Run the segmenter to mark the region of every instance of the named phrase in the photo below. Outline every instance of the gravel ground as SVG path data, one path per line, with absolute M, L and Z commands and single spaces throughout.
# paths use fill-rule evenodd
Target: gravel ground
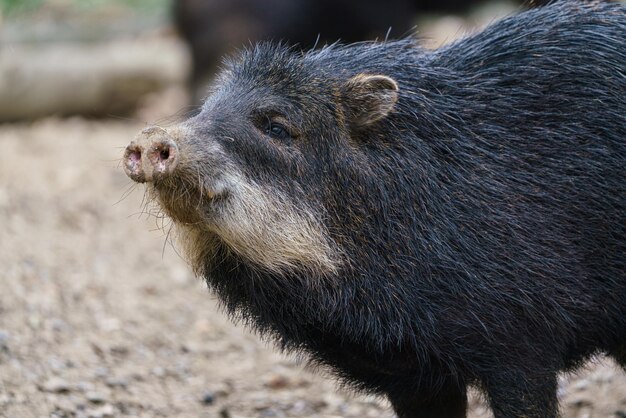
M 0 126 L 0 264 L 4 267 L 0 276 L 0 417 L 367 417 L 393 417 L 385 401 L 340 390 L 331 379 L 306 369 L 295 358 L 273 352 L 271 345 L 226 319 L 201 280 L 197 280 L 169 244 L 158 220 L 141 213 L 142 187 L 133 187 L 118 165 L 124 144 L 144 125 L 134 122 L 48 119 L 30 124 Z M 560 392 L 565 417 L 626 417 L 626 376 L 607 360 L 598 359 L 587 371 L 563 379 Z M 479 398 L 472 397 L 472 418 L 489 416 Z
M 394 417 L 386 401 L 341 390 L 329 377 L 305 368 L 297 359 L 276 352 L 271 345 L 228 321 L 204 284 L 194 276 L 167 240 L 167 223 L 141 213 L 143 188 L 131 185 L 118 164 L 124 146 L 145 125 L 139 122 L 114 120 L 96 121 L 51 118 L 28 124 L 0 124 L 0 302 L 0 418 L 63 417 L 319 417 Z M 626 418 L 626 375 L 610 361 L 600 358 L 575 375 L 561 378 L 559 393 L 564 418 Z M 147 101 L 148 106 L 137 114 L 141 120 L 155 120 L 156 116 L 172 114 L 185 100 L 175 91 Z M 464 22 L 442 18 L 435 26 L 420 25 L 433 47 L 449 39 Z M 491 416 L 478 396 L 472 394 L 470 418 L 486 418 Z

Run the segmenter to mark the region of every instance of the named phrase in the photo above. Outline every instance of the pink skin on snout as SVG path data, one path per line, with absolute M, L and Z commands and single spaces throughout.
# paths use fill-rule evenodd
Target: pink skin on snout
M 126 148 L 123 157 L 123 164 L 126 174 L 133 180 L 140 183 L 146 182 L 150 182 L 159 177 L 164 178 L 173 172 L 178 162 L 178 148 L 176 144 L 164 129 L 156 126 L 146 127 Z

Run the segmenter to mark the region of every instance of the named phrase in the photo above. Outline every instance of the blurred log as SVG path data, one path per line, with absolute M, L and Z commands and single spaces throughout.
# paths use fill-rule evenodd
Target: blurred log
M 186 48 L 181 42 L 169 39 L 153 39 L 137 41 L 120 40 L 103 44 L 65 44 L 3 45 L 0 50 L 0 121 L 31 119 L 54 114 L 59 115 L 117 116 L 127 114 L 136 108 L 146 94 L 156 92 L 176 84 L 184 84 L 190 67 L 190 59 Z

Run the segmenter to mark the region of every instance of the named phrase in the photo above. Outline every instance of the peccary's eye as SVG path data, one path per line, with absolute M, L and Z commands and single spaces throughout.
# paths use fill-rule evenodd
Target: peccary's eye
M 287 129 L 279 123 L 271 121 L 268 121 L 265 127 L 265 134 L 273 138 L 281 140 L 285 140 L 290 138 L 291 136 Z

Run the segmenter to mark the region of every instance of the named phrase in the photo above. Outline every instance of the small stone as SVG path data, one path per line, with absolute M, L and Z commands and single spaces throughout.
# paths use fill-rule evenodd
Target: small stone
M 109 375 L 109 371 L 108 368 L 104 367 L 99 367 L 95 369 L 95 374 L 94 372 L 95 377 L 102 378 L 106 377 Z
M 285 388 L 289 386 L 290 382 L 285 376 L 277 374 L 270 376 L 266 384 L 267 388 L 268 387 L 275 390 Z
M 227 382 L 221 382 L 223 383 L 218 383 L 214 385 L 211 385 L 210 392 L 214 393 L 215 397 L 225 397 L 231 394 L 233 389 L 231 384 Z
M 84 382 L 79 382 L 76 386 L 77 389 L 82 392 L 90 392 L 95 390 L 95 385 L 93 384 L 94 383 L 82 381 Z
M 86 409 L 86 405 L 85 400 L 83 395 L 73 394 L 68 395 L 68 399 L 72 402 L 74 406 L 76 411 L 82 411 Z
M 290 409 L 289 411 L 292 415 L 301 416 L 305 415 L 306 411 L 310 409 L 309 405 L 306 401 L 302 400 L 297 400 Z
M 27 321 L 29 325 L 32 329 L 37 330 L 40 326 L 42 321 L 40 316 L 36 314 L 32 314 L 27 316 Z
M 107 379 L 106 380 L 106 385 L 112 388 L 126 388 L 128 385 L 128 380 L 123 378 L 118 378 L 112 377 Z
M 0 330 L 0 350 L 8 351 L 8 344 L 10 339 L 10 335 L 8 331 L 4 330 Z
M 115 412 L 113 406 L 109 404 L 105 405 L 101 407 L 96 409 L 86 410 L 86 415 L 90 418 L 113 418 Z
M 321 399 L 317 399 L 319 400 L 314 400 L 311 405 L 314 411 L 319 412 L 324 409 L 328 407 L 328 403 L 325 400 Z
M 139 381 L 140 382 L 145 381 L 145 376 L 138 372 L 133 372 L 129 377 L 135 381 Z
M 48 359 L 48 363 L 51 368 L 55 371 L 57 371 L 64 370 L 68 368 L 67 361 L 63 360 L 65 359 L 60 359 L 56 357 L 51 357 L 49 358 Z
M 117 331 L 121 329 L 121 321 L 116 318 L 110 317 L 108 318 L 104 318 L 99 321 L 98 325 L 101 330 L 106 332 L 110 332 Z
M 23 404 L 28 402 L 30 400 L 29 399 L 25 394 L 19 393 L 13 393 L 11 402 L 14 404 Z
M 152 374 L 153 374 L 158 377 L 162 377 L 165 376 L 166 372 L 164 368 L 159 366 L 152 368 Z
M 615 414 L 616 418 L 626 418 L 626 411 L 620 410 L 619 410 L 615 412 Z
M 54 401 L 55 408 L 60 411 L 67 412 L 72 412 L 76 409 L 75 408 L 74 404 L 69 400 L 65 398 L 59 398 Z
M 226 408 L 222 408 L 219 413 L 220 418 L 231 418 L 231 415 L 228 409 Z
M 211 332 L 214 328 L 214 325 L 209 321 L 207 319 L 202 318 L 198 320 L 194 323 L 194 327 L 195 331 L 199 334 L 207 334 Z
M 207 391 L 202 395 L 201 403 L 205 405 L 210 405 L 214 403 L 215 399 L 215 395 L 213 392 Z
M 121 345 L 115 345 L 109 348 L 110 353 L 116 356 L 123 357 L 127 356 L 130 352 L 130 350 L 127 346 Z
M 105 395 L 103 393 L 96 391 L 90 391 L 85 394 L 86 399 L 92 403 L 97 404 L 101 404 L 105 402 L 107 400 Z
M 260 416 L 270 418 L 277 417 L 279 416 L 279 412 L 275 409 L 271 408 L 267 408 L 260 411 Z
M 70 391 L 70 385 L 64 380 L 60 378 L 55 377 L 46 381 L 41 387 L 44 391 L 52 393 L 66 393 Z
M 67 323 L 61 319 L 57 318 L 54 318 L 50 320 L 50 325 L 51 329 L 55 332 L 64 332 L 70 330 L 71 328 Z

